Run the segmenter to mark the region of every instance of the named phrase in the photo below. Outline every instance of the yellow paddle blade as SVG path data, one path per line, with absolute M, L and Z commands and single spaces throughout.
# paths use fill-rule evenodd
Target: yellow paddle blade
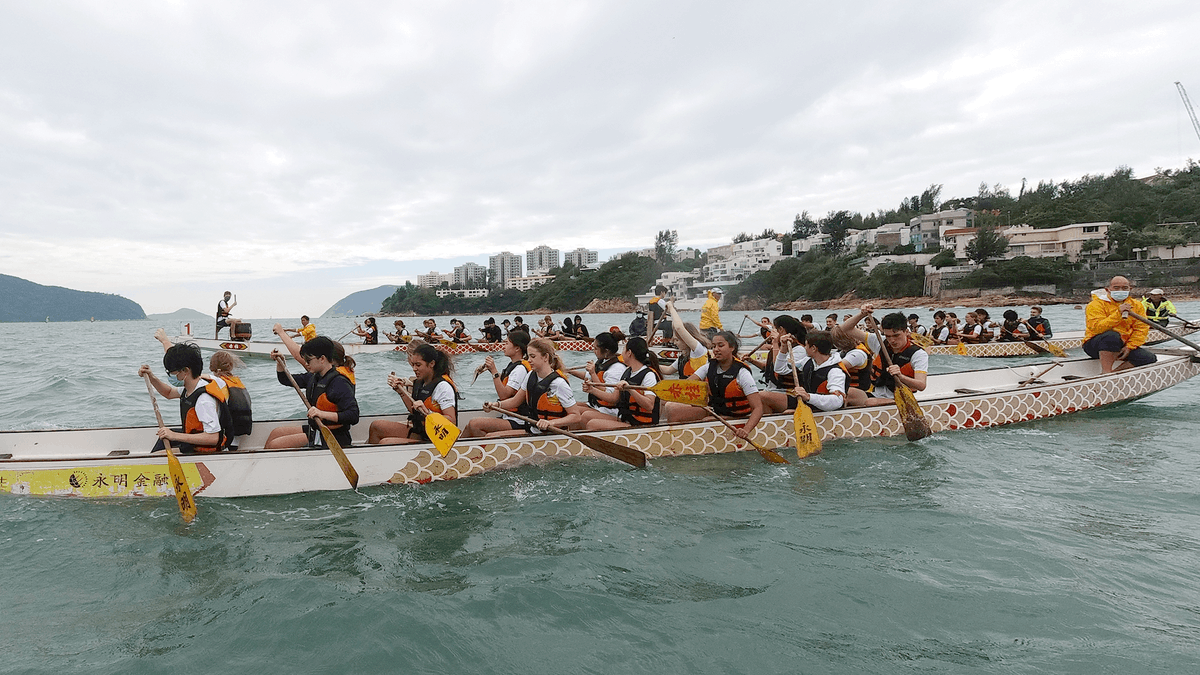
M 799 401 L 794 416 L 794 429 L 798 458 L 804 458 L 818 453 L 823 449 L 818 429 L 811 408 L 802 401 Z
M 453 446 L 460 434 L 460 430 L 447 418 L 440 413 L 432 412 L 425 417 L 425 432 L 441 455 L 445 457 Z
M 966 344 L 960 341 L 957 346 L 956 351 L 958 355 L 967 355 L 967 349 Z
M 933 342 L 931 338 L 917 333 L 910 333 L 910 337 L 913 342 L 922 348 L 932 346 Z
M 1053 356 L 1060 358 L 1064 358 L 1067 357 L 1067 353 L 1059 346 L 1048 341 L 1046 341 L 1043 343 Z
M 931 435 L 932 431 L 930 425 L 911 390 L 906 386 L 898 385 L 894 392 L 894 397 L 907 438 L 912 442 Z
M 650 390 L 663 400 L 682 403 L 690 405 L 705 406 L 708 402 L 709 393 L 707 383 L 699 380 L 688 380 L 670 379 L 657 382 Z
M 168 446 L 167 450 L 168 468 L 173 488 L 183 520 L 188 523 L 192 522 L 197 514 L 197 508 L 191 491 L 180 463 Z

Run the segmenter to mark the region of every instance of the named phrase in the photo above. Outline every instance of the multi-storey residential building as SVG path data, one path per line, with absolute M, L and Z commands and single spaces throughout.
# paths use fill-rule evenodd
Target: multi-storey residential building
M 910 226 L 904 223 L 887 223 L 875 229 L 875 242 L 876 246 L 883 247 L 888 249 L 909 244 Z
M 467 262 L 453 269 L 453 284 L 464 286 L 481 286 L 486 280 L 488 268 L 473 262 Z
M 506 251 L 489 257 L 490 283 L 499 288 L 508 288 L 508 281 L 522 276 L 522 256 Z
M 489 292 L 487 288 L 473 288 L 471 289 L 440 289 L 434 292 L 440 298 L 452 295 L 468 298 L 488 297 Z
M 526 252 L 526 271 L 527 275 L 532 276 L 544 275 L 550 270 L 561 266 L 561 259 L 559 250 L 544 245 L 540 245 Z
M 427 274 L 420 274 L 417 278 L 417 285 L 422 288 L 435 288 L 440 287 L 443 283 L 450 284 L 454 282 L 454 278 L 452 274 L 442 274 L 435 271 L 432 271 Z
M 916 252 L 922 252 L 928 247 L 941 243 L 942 233 L 951 230 L 969 228 L 974 226 L 974 210 L 962 208 L 928 214 L 922 214 L 909 220 L 909 242 L 903 242 L 913 244 Z
M 590 265 L 595 265 L 598 261 L 598 252 L 583 248 L 578 248 L 564 255 L 564 264 L 573 264 L 576 268 L 581 269 Z
M 507 280 L 506 284 L 506 288 L 522 291 L 527 291 L 538 286 L 542 285 L 556 278 L 552 275 L 530 275 L 532 276 L 518 277 Z
M 720 254 L 717 260 L 713 261 L 713 249 L 709 249 L 709 263 L 703 267 L 705 282 L 732 282 L 741 280 L 758 270 L 770 268 L 783 257 L 783 243 L 773 238 L 766 238 L 732 244 L 728 248 L 728 258 Z
M 1009 239 L 1009 247 L 1004 257 L 1011 258 L 1020 256 L 1037 257 L 1067 257 L 1072 260 L 1077 260 L 1086 242 L 1090 240 L 1098 241 L 1101 247 L 1095 251 L 1102 254 L 1107 252 L 1107 230 L 1111 223 L 1105 222 L 1073 224 L 1055 228 L 1037 228 L 1024 224 L 1000 229 L 999 233 Z M 953 250 L 957 259 L 967 259 L 966 246 L 975 238 L 978 228 L 949 229 L 942 236 L 943 249 Z

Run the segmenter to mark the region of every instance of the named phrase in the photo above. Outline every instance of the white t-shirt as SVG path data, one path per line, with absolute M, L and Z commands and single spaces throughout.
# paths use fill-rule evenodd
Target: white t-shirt
M 918 349 L 913 355 L 910 362 L 915 373 L 928 373 L 928 353 L 923 349 Z M 882 387 L 877 385 L 873 392 L 876 397 L 883 398 L 889 398 L 895 395 L 888 387 Z M 868 346 L 875 354 L 879 354 L 880 350 L 879 341 L 873 333 L 868 335 Z
M 508 377 L 507 385 L 517 391 L 525 390 L 525 388 L 529 372 L 525 367 L 523 363 L 518 362 L 510 373 Z M 502 414 L 501 417 L 506 420 L 519 423 L 524 421 Z
M 840 360 L 846 363 L 847 367 L 857 370 L 868 365 L 869 361 L 868 355 L 860 349 L 852 349 L 842 356 Z
M 788 357 L 787 353 L 781 351 L 776 357 L 773 368 L 776 375 L 792 375 L 792 364 Z M 809 358 L 804 345 L 794 345 L 792 349 L 792 359 L 794 360 L 797 372 L 803 369 L 804 365 Z
M 630 369 L 626 365 L 618 361 L 611 365 L 602 374 L 602 381 L 606 384 L 614 384 L 620 381 L 625 374 Z M 597 404 L 594 408 L 599 411 L 613 416 L 617 416 L 619 412 L 617 408 Z
M 203 425 L 204 433 L 219 433 L 221 430 L 218 411 L 218 404 L 215 398 L 206 392 L 200 395 L 194 408 L 197 418 Z M 211 378 L 222 387 L 227 387 L 226 383 L 221 378 L 215 377 Z M 198 383 L 197 388 L 203 389 L 207 383 L 202 378 Z M 177 390 L 181 398 L 186 395 L 183 386 Z
M 456 396 L 453 387 L 447 382 L 443 380 L 436 385 L 431 396 L 434 402 L 440 407 L 443 414 L 448 410 L 456 407 Z
M 749 368 L 742 368 L 739 372 L 736 380 L 743 393 L 747 395 L 758 393 L 759 390 Z M 699 368 L 693 375 L 702 381 L 707 379 L 708 370 L 710 366 L 715 365 L 715 361 L 710 361 Z M 718 372 L 725 372 L 718 369 Z
M 933 337 L 940 342 L 945 342 L 949 338 L 950 332 L 949 326 L 943 326 L 940 328 L 934 328 L 935 333 Z

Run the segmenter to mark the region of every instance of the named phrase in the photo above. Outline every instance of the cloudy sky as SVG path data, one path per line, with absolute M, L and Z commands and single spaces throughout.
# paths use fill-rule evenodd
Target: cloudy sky
M 656 230 L 677 229 L 683 245 L 718 246 L 740 231 L 787 230 L 795 213 L 888 208 L 932 183 L 944 183 L 943 198 L 974 194 L 981 181 L 1018 187 L 1022 178 L 1064 180 L 1129 165 L 1138 176 L 1200 157 L 1200 147 L 1173 84 L 1180 79 L 1200 103 L 1200 3 L 1192 2 L 656 2 L 221 2 L 0 2 L 0 272 L 43 283 L 126 295 L 152 314 L 190 306 L 208 313 L 226 287 L 238 293 L 243 317 L 316 315 L 349 292 L 402 281 L 504 250 L 522 253 L 536 244 L 613 251 L 651 246 Z

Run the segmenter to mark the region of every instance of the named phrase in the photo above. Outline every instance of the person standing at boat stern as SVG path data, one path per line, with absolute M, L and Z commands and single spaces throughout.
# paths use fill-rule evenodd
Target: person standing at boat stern
M 708 292 L 708 296 L 702 308 L 699 328 L 708 338 L 711 341 L 716 334 L 724 328 L 719 317 L 720 303 L 723 293 L 722 288 L 713 288 Z
M 173 382 L 169 384 L 158 379 L 147 364 L 138 369 L 138 376 L 149 376 L 152 386 L 166 399 L 180 399 L 181 429 L 160 428 L 157 433 L 159 440 L 154 447 L 153 452 L 164 450 L 164 439 L 176 445 L 181 453 L 213 453 L 226 449 L 233 437 L 233 420 L 228 407 L 228 388 L 220 378 L 201 377 L 203 362 L 199 347 L 189 342 L 168 347 L 163 358 L 163 366 Z
M 857 342 L 864 342 L 874 356 L 871 365 L 873 387 L 866 402 L 868 406 L 894 405 L 894 390 L 897 382 L 916 392 L 923 391 L 927 387 L 928 353 L 913 342 L 909 333 L 907 319 L 903 313 L 895 312 L 885 315 L 879 325 L 884 339 L 884 345 L 880 344 L 875 332 L 869 334 L 855 327 L 857 323 L 873 313 L 874 305 L 864 304 L 859 312 L 842 323 L 839 330 Z M 881 350 L 886 348 L 892 364 L 886 367 Z
M 310 322 L 310 318 L 306 315 L 300 316 L 301 328 L 297 329 L 285 329 L 288 334 L 296 337 L 300 337 L 305 341 L 311 340 L 317 336 L 317 330 L 314 324 Z
M 346 357 L 340 346 L 327 336 L 319 336 L 300 346 L 299 353 L 307 372 L 294 375 L 297 385 L 303 388 L 310 406 L 306 414 L 309 419 L 321 419 L 343 447 L 351 445 L 350 427 L 360 421 L 353 377 L 353 360 Z M 297 448 L 306 446 L 327 447 L 317 425 L 311 423 L 303 426 L 279 427 L 271 431 L 265 444 L 265 449 Z M 282 361 L 276 358 L 277 380 L 284 386 L 291 386 Z M 276 357 L 280 354 L 274 349 L 271 356 Z
M 1140 300 L 1130 298 L 1131 283 L 1124 276 L 1114 276 L 1104 289 L 1092 291 L 1092 299 L 1085 309 L 1086 321 L 1083 349 L 1089 357 L 1100 360 L 1102 373 L 1115 372 L 1129 367 L 1147 365 L 1156 361 L 1156 356 L 1142 347 L 1148 336 L 1149 328 L 1146 324 L 1128 316 L 1132 313 L 1146 317 L 1146 310 Z

